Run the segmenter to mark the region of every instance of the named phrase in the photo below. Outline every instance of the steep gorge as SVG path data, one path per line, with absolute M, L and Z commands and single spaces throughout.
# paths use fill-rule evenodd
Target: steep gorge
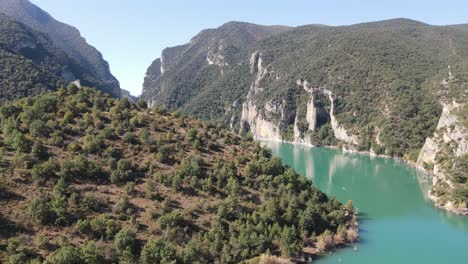
M 277 30 L 273 33 L 247 42 L 231 42 L 235 34 L 246 35 L 242 23 L 229 23 L 218 28 L 204 31 L 192 39 L 190 43 L 176 48 L 175 57 L 164 56 L 164 73 L 159 68 L 160 60 L 156 60 L 148 70 L 147 80 L 144 85 L 142 98 L 152 105 L 160 105 L 204 119 L 215 120 L 242 134 L 250 133 L 255 138 L 336 147 L 351 151 L 360 151 L 400 158 L 415 162 L 426 152 L 425 140 L 431 138 L 446 110 L 442 109 L 446 102 L 456 101 L 457 109 L 464 109 L 467 94 L 468 32 L 464 26 L 452 26 L 438 27 L 407 19 L 394 19 L 384 21 L 337 27 L 313 25 Z M 446 178 L 459 177 L 457 188 L 443 188 L 443 205 L 452 202 L 451 208 L 466 208 L 468 197 L 466 182 L 468 171 L 463 160 L 467 148 L 461 148 L 460 153 L 446 151 L 445 157 L 451 157 L 453 163 L 447 165 Z M 466 110 L 451 111 L 460 120 L 467 120 Z M 456 132 L 462 137 L 455 142 L 466 140 L 466 134 Z M 249 29 L 263 26 L 248 24 Z M 466 130 L 466 125 L 459 121 L 459 126 Z

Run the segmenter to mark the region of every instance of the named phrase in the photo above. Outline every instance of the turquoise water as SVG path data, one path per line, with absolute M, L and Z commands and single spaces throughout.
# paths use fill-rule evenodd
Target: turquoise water
M 427 176 L 419 171 L 393 159 L 373 158 L 365 155 L 345 153 L 338 150 L 322 148 L 312 148 L 290 144 L 271 142 L 262 142 L 272 149 L 274 154 L 281 157 L 284 163 L 290 166 L 313 181 L 321 190 L 343 202 L 351 199 L 362 215 L 360 219 L 360 241 L 355 248 L 351 247 L 339 250 L 320 259 L 316 263 L 326 264 L 333 263 L 356 263 L 360 264 L 373 263 L 379 264 L 392 263 L 421 263 L 425 264 L 436 263 L 468 263 L 468 217 L 457 216 L 447 213 L 435 208 L 425 195 L 429 187 Z

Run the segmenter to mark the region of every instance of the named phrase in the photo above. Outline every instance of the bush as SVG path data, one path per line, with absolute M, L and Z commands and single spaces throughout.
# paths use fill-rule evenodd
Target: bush
M 36 158 L 40 160 L 46 160 L 48 157 L 49 159 L 49 155 L 47 147 L 44 146 L 41 141 L 37 140 L 33 142 L 34 143 L 32 147 L 31 154 Z
M 86 219 L 81 219 L 77 221 L 76 226 L 77 230 L 81 233 L 90 235 L 97 239 L 113 239 L 115 235 L 120 229 L 120 227 L 116 221 L 112 219 L 106 214 L 102 214 L 90 220 Z
M 44 183 L 55 176 L 56 164 L 51 160 L 48 161 L 34 166 L 31 171 L 32 179 L 36 182 L 40 184 Z
M 176 263 L 177 259 L 176 248 L 173 244 L 166 241 L 159 239 L 154 240 L 148 240 L 148 241 L 143 248 L 141 254 L 141 263 L 146 264 L 153 264 L 158 263 L 163 264 Z
M 192 128 L 188 130 L 186 135 L 185 140 L 187 143 L 191 143 L 192 142 L 196 139 L 197 139 L 197 130 L 193 128 Z
M 128 252 L 132 254 L 133 256 L 134 254 L 135 256 L 137 243 L 136 242 L 136 236 L 134 232 L 127 228 L 124 228 L 118 232 L 115 236 L 113 244 L 116 251 L 122 254 L 123 253 Z
M 170 213 L 162 215 L 158 220 L 158 223 L 161 229 L 171 228 L 180 227 L 184 227 L 185 225 L 185 221 L 182 212 L 176 210 Z
M 117 184 L 132 180 L 136 177 L 134 177 L 133 169 L 134 171 L 133 165 L 131 161 L 124 159 L 120 159 L 117 164 L 117 168 L 112 172 L 111 177 L 111 182 L 115 184 Z
M 30 124 L 29 129 L 31 136 L 36 137 L 43 137 L 41 136 L 47 137 L 49 134 L 49 130 L 45 123 L 41 120 L 35 120 Z
M 38 223 L 45 225 L 49 224 L 54 223 L 57 217 L 51 206 L 51 201 L 49 197 L 45 194 L 42 194 L 37 197 L 33 198 L 28 204 L 28 211 L 33 220 L 37 222 Z
M 72 160 L 68 159 L 62 161 L 60 165 L 60 169 L 62 176 L 68 179 L 74 179 L 91 180 L 98 181 L 107 179 L 107 175 L 103 172 L 101 166 L 97 162 L 90 160 L 86 159 L 83 155 L 79 155 Z
M 129 210 L 131 209 L 130 206 L 129 200 L 127 195 L 123 195 L 120 200 L 114 205 L 113 210 L 114 213 L 118 214 L 124 219 L 126 218 Z
M 86 264 L 97 264 L 102 263 L 104 262 L 103 258 L 99 255 L 98 250 L 95 243 L 92 241 L 90 241 L 85 244 L 83 244 L 80 248 L 80 253 L 82 261 Z
M 10 238 L 8 241 L 7 250 L 8 256 L 9 254 L 8 261 L 11 264 L 35 263 L 40 263 L 40 257 L 32 248 L 22 244 L 17 238 Z
M 138 141 L 134 133 L 128 132 L 126 132 L 123 137 L 123 141 L 126 143 L 131 144 L 137 144 L 138 142 Z
M 17 151 L 24 153 L 28 153 L 32 150 L 31 149 L 33 143 L 32 140 L 27 137 L 21 133 L 20 132 L 16 132 L 13 138 L 11 146 L 13 148 Z
M 81 264 L 85 263 L 81 257 L 81 254 L 78 248 L 71 246 L 62 246 L 46 259 L 45 264 Z
M 286 226 L 285 226 L 281 234 L 280 241 L 281 248 L 284 255 L 288 257 L 296 256 L 298 254 L 302 247 L 302 240 L 299 235 L 295 226 L 290 227 Z
M 87 211 L 90 210 L 94 210 L 98 208 L 98 202 L 94 193 L 92 192 L 86 192 L 80 201 L 80 208 Z

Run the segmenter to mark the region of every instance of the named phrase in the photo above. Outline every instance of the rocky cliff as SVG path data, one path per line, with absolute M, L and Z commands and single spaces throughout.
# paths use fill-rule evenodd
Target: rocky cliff
M 468 130 L 459 119 L 458 112 L 463 109 L 467 105 L 457 103 L 455 100 L 449 103 L 443 103 L 443 110 L 435 132 L 433 136 L 426 139 L 426 141 L 418 157 L 417 165 L 426 170 L 432 174 L 432 188 L 429 193 L 429 197 L 435 202 L 437 206 L 456 213 L 468 215 L 468 208 L 466 202 L 457 195 L 465 188 L 466 181 L 468 152 Z

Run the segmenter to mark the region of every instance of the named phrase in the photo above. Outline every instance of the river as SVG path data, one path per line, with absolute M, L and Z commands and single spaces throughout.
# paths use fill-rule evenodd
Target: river
M 337 263 L 375 264 L 398 263 L 421 263 L 425 264 L 438 263 L 468 263 L 468 217 L 454 215 L 435 208 L 425 195 L 429 187 L 429 178 L 423 173 L 397 160 L 373 157 L 357 154 L 345 153 L 339 150 L 324 148 L 316 148 L 277 142 L 261 142 L 272 149 L 274 155 L 281 157 L 284 163 L 290 166 L 300 173 L 311 179 L 323 191 L 331 196 L 336 196 L 340 201 L 345 202 L 351 199 L 360 212 L 360 243 L 344 249 L 340 249 L 319 259 L 316 263 L 324 264 Z

